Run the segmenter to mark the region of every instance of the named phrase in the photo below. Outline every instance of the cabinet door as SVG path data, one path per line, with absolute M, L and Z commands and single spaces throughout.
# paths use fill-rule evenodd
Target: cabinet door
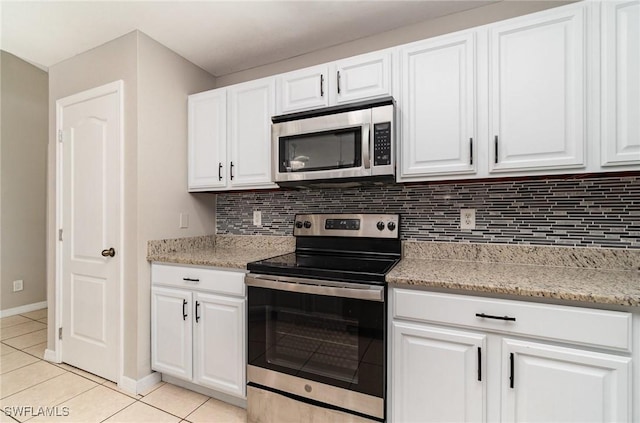
M 245 388 L 246 384 L 245 375 L 246 362 L 245 343 L 245 299 L 198 293 L 195 296 L 196 311 L 195 334 L 195 354 L 194 379 L 197 384 L 240 397 L 245 397 Z
M 155 287 L 152 290 L 152 307 L 151 311 L 152 335 L 152 369 L 169 375 L 188 380 L 192 379 L 192 294 L 187 291 Z
M 475 33 L 469 32 L 458 35 L 443 37 L 411 45 L 402 50 L 403 85 L 401 101 L 402 121 L 401 157 L 401 178 L 417 179 L 421 176 L 474 173 L 475 169 L 474 157 L 475 93 Z
M 489 26 L 490 82 L 489 94 L 490 98 L 490 168 L 491 172 L 584 167 L 585 161 L 585 104 L 584 100 L 586 63 L 584 54 L 585 48 L 585 21 L 586 7 L 583 2 L 576 6 L 563 8 L 507 21 Z
M 188 103 L 188 187 L 189 191 L 199 191 L 225 187 L 227 182 L 226 144 L 227 140 L 227 111 L 226 90 L 215 90 L 189 96 Z
M 602 113 L 602 166 L 623 165 L 640 165 L 640 0 L 632 1 L 608 1 L 602 3 Z
M 392 413 L 394 422 L 480 422 L 484 420 L 485 374 L 485 336 L 481 334 L 399 322 L 393 322 L 392 367 L 390 373 L 392 380 Z
M 630 407 L 631 379 L 631 358 L 612 355 L 508 339 L 503 339 L 502 392 L 502 421 L 513 422 L 601 422 L 630 421 L 631 417 Z
M 234 188 L 246 188 L 270 186 L 275 187 L 272 182 L 271 165 L 271 117 L 274 111 L 275 99 L 275 82 L 273 78 L 266 78 L 241 84 L 228 88 L 229 126 L 229 146 L 230 150 L 228 171 L 229 187 Z
M 328 66 L 322 65 L 291 72 L 281 75 L 278 79 L 279 103 L 278 113 L 285 113 L 328 106 L 329 102 L 328 83 Z
M 336 78 L 331 91 L 334 99 L 333 103 L 346 103 L 364 99 L 391 95 L 391 51 L 383 51 L 359 56 L 339 61 L 334 64 L 332 74 L 332 78 Z

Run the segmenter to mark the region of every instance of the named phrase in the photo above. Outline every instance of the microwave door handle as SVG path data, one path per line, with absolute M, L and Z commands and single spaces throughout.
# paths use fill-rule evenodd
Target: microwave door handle
M 371 167 L 370 162 L 370 148 L 371 144 L 370 139 L 370 123 L 366 123 L 362 125 L 362 149 L 363 165 L 364 169 L 368 169 Z

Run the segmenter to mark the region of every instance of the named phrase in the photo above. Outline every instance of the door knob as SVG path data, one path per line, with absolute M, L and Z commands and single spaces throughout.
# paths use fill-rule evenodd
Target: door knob
M 102 250 L 101 255 L 104 257 L 114 257 L 115 255 L 115 250 L 114 248 L 110 248 L 108 249 Z

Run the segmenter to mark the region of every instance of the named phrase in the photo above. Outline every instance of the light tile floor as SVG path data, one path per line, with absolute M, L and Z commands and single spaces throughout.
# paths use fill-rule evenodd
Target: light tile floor
M 170 384 L 162 382 L 140 395 L 132 395 L 118 389 L 117 385 L 100 377 L 65 364 L 54 364 L 43 360 L 46 342 L 47 309 L 32 312 L 0 319 L 0 423 L 31 422 L 184 422 L 198 423 L 202 422 L 233 423 L 246 422 L 246 412 L 242 409 L 189 390 Z

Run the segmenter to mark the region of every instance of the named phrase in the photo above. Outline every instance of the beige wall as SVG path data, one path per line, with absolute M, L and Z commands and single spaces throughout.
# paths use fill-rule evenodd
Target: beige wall
M 217 87 L 220 87 L 328 62 L 399 45 L 498 21 L 570 3 L 572 1 L 548 1 L 514 0 L 502 1 L 486 6 L 471 10 L 458 13 L 400 28 L 376 35 L 298 56 L 293 58 L 243 71 L 217 77 Z
M 124 178 L 124 244 L 122 254 L 125 278 L 123 282 L 124 346 L 124 375 L 134 380 L 150 374 L 150 307 L 149 264 L 146 260 L 146 246 L 149 239 L 211 234 L 215 231 L 214 201 L 212 197 L 193 196 L 186 193 L 186 103 L 188 94 L 212 88 L 216 82 L 212 76 L 138 32 L 134 32 L 50 67 L 49 162 L 49 235 L 55 237 L 55 103 L 60 98 L 117 80 L 124 80 L 124 121 L 125 127 Z M 55 263 L 54 256 L 55 240 L 48 244 L 48 291 L 52 301 L 55 294 Z M 177 230 L 179 212 L 190 213 L 190 229 Z M 48 343 L 50 350 L 54 348 L 55 325 L 50 324 Z M 49 322 L 55 322 L 55 307 L 50 307 Z
M 138 42 L 138 195 L 138 268 L 138 377 L 143 377 L 150 372 L 150 266 L 146 259 L 146 245 L 148 240 L 184 237 L 215 233 L 215 194 L 188 194 L 187 189 L 187 95 L 214 88 L 215 80 L 211 75 L 140 32 Z M 189 228 L 179 229 L 179 213 L 187 213 L 189 217 Z
M 12 308 L 46 301 L 45 231 L 46 213 L 46 176 L 48 85 L 47 73 L 3 50 L 0 54 L 0 96 L 1 100 L 0 125 L 0 187 L 0 261 L 1 265 L 0 310 L 5 311 Z M 13 293 L 13 280 L 24 280 L 24 291 Z

